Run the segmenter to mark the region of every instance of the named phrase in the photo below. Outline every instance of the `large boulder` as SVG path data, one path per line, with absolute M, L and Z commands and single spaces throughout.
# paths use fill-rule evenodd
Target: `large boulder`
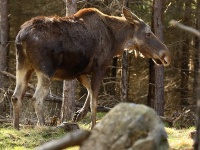
M 98 150 L 153 150 L 167 150 L 169 147 L 167 139 L 167 135 L 164 128 L 164 125 L 156 114 L 154 110 L 144 105 L 140 105 L 128 103 L 121 103 L 116 106 L 93 128 L 90 135 L 88 139 L 83 142 L 80 149 L 83 150 L 87 150 L 91 149 Z

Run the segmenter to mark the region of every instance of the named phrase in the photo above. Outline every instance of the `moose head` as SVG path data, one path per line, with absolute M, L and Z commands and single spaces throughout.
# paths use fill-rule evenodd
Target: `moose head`
M 134 31 L 131 39 L 130 37 L 129 39 L 126 43 L 125 49 L 129 50 L 130 49 L 135 49 L 135 50 L 140 52 L 144 56 L 148 58 L 152 58 L 155 63 L 158 64 L 164 64 L 162 65 L 167 66 L 170 64 L 171 60 L 171 56 L 170 52 L 166 46 L 166 45 L 161 42 L 154 34 L 151 30 L 150 26 L 146 24 L 143 20 L 139 18 L 127 8 L 125 6 L 123 9 L 123 14 L 127 21 L 133 26 L 135 27 L 133 29 Z

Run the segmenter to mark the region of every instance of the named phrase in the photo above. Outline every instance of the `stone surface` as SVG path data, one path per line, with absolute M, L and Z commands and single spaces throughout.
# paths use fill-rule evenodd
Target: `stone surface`
M 57 127 L 57 128 L 61 128 L 62 129 L 66 132 L 68 132 L 75 131 L 80 129 L 78 125 L 79 124 L 73 123 L 64 122 L 62 123 L 58 126 Z
M 115 107 L 92 129 L 91 134 L 88 139 L 83 142 L 80 149 L 83 150 L 93 149 L 98 150 L 133 150 L 131 149 L 138 150 L 166 150 L 169 148 L 167 139 L 167 135 L 164 128 L 164 125 L 156 114 L 154 110 L 144 105 L 139 105 L 127 103 L 121 103 Z

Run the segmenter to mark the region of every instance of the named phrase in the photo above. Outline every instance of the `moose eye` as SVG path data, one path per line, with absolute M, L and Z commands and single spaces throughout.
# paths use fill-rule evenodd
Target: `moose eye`
M 151 37 L 151 33 L 147 33 L 146 36 L 147 38 Z

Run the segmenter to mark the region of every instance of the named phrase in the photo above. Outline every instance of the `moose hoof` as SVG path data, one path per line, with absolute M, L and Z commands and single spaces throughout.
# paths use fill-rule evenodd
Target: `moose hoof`
M 87 115 L 87 111 L 86 111 L 82 109 L 79 110 L 74 114 L 73 119 L 74 122 L 77 122 L 81 120 Z

